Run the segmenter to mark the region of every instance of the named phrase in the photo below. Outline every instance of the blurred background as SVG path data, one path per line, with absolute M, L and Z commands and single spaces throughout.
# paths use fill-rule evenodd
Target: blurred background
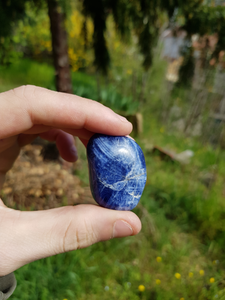
M 16 271 L 18 286 L 11 299 L 35 300 L 132 299 L 170 300 L 205 299 L 225 299 L 225 253 L 225 126 L 225 1 L 191 0 L 187 1 L 147 0 L 0 0 L 0 92 L 25 84 L 32 84 L 93 99 L 111 108 L 129 119 L 134 127 L 132 134 L 143 150 L 146 159 L 148 179 L 140 202 L 134 211 L 141 219 L 143 227 L 139 235 L 97 244 L 85 249 L 59 255 L 29 264 Z M 24 147 L 12 170 L 8 173 L 6 181 L 0 195 L 8 206 L 22 210 L 36 210 L 83 203 L 94 203 L 90 192 L 85 148 L 76 140 L 80 160 L 73 164 L 67 163 L 60 158 L 55 145 L 36 138 L 34 144 Z

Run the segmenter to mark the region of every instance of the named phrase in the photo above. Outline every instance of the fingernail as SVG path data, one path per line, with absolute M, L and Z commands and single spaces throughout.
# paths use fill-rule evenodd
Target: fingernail
M 117 114 L 117 116 L 122 122 L 126 122 L 127 124 L 127 122 L 130 123 L 126 118 L 122 116 Z
M 129 135 L 127 135 L 125 136 L 135 141 L 135 139 Z
M 78 156 L 76 147 L 73 145 L 72 146 L 70 150 L 71 154 L 74 156 L 74 160 L 77 160 Z
M 133 230 L 131 226 L 126 222 L 122 220 L 118 220 L 114 223 L 113 230 L 113 238 L 118 237 L 122 237 L 129 236 L 133 234 Z

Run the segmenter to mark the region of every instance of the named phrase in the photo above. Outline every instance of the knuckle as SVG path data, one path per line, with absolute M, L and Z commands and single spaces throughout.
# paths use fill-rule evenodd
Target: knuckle
M 83 223 L 79 231 L 78 229 L 76 232 L 77 250 L 78 249 L 84 248 L 93 244 L 96 242 L 97 242 L 97 240 L 95 232 L 89 221 L 86 221 L 84 218 Z
M 68 223 L 64 231 L 61 248 L 62 248 L 62 252 L 65 252 L 83 248 L 89 246 L 98 241 L 98 238 L 96 233 L 90 221 L 84 217 L 80 216 L 79 211 L 77 211 L 77 207 L 72 207 L 72 211 L 72 217 L 68 218 Z M 74 217 L 74 213 L 80 217 L 74 218 Z M 70 208 L 70 214 L 71 212 L 71 206 Z M 73 211 L 74 210 L 76 210 L 76 212 Z
M 35 101 L 35 93 L 37 89 L 37 87 L 33 85 L 23 85 L 21 86 L 12 90 L 12 91 L 15 96 L 16 96 L 17 100 L 21 101 L 22 102 L 22 106 L 20 102 L 20 106 L 25 113 L 29 116 L 29 118 L 33 124 L 33 112 L 32 114 L 33 108 L 33 104 Z
M 6 206 L 0 197 L 0 209 L 6 208 Z M 1 177 L 1 172 L 0 175 Z M 0 219 L 1 221 L 1 217 Z
M 33 94 L 34 95 L 36 87 L 31 85 L 22 85 L 22 86 L 12 89 L 11 92 L 12 92 L 15 97 L 16 95 L 17 100 L 21 101 L 23 102 L 23 106 L 28 108 L 31 102 L 32 98 Z
M 34 92 L 34 90 L 36 87 L 32 85 L 22 85 L 22 86 L 12 89 L 12 92 L 17 96 L 20 98 L 27 98 L 27 96 Z

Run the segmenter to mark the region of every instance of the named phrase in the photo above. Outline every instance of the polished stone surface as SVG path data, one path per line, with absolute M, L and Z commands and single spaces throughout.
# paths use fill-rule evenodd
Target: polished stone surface
M 139 145 L 131 138 L 123 136 L 111 136 L 99 134 L 95 134 L 90 140 L 87 146 L 87 153 L 89 168 L 90 183 L 92 194 L 96 202 L 100 205 L 107 208 L 119 210 L 132 210 L 138 203 L 144 189 L 147 177 L 145 161 L 143 153 Z

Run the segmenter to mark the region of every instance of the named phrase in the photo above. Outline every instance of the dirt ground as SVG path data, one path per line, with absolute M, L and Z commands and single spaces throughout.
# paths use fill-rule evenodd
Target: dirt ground
M 75 175 L 76 169 L 79 168 L 79 160 L 75 163 L 67 163 L 60 158 L 55 161 L 44 161 L 42 153 L 42 145 L 28 145 L 23 148 L 12 169 L 7 173 L 6 180 L 0 195 L 6 205 L 15 209 L 30 210 L 40 210 L 58 207 L 64 205 L 73 205 L 81 203 L 94 203 L 89 186 L 82 183 L 79 177 Z

